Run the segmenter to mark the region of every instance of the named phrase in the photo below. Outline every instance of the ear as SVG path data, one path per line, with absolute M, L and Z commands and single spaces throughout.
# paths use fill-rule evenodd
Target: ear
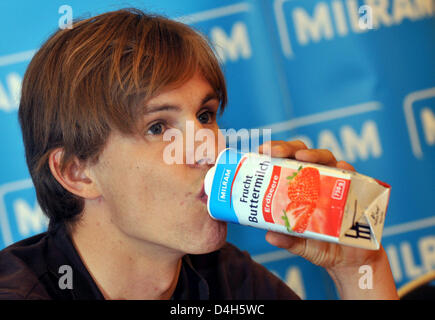
M 50 153 L 49 158 L 49 165 L 51 172 L 57 181 L 68 191 L 76 195 L 86 199 L 93 199 L 97 198 L 101 195 L 96 183 L 90 174 L 90 170 L 88 169 L 86 164 L 82 163 L 75 157 L 65 168 L 62 172 L 60 166 L 61 158 L 62 160 L 65 151 L 61 148 L 57 148 Z

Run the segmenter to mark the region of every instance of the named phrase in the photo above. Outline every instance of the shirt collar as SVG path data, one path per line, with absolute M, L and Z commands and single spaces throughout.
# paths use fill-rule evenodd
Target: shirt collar
M 201 274 L 197 271 L 193 265 L 189 255 L 185 255 L 183 258 L 178 281 L 177 286 L 172 298 L 174 300 L 208 300 L 210 295 L 209 292 L 209 287 L 207 282 Z
M 62 275 L 59 272 L 59 267 L 65 264 L 71 266 L 73 273 L 73 288 L 60 290 L 57 294 L 65 298 L 71 298 L 75 300 L 104 300 L 104 296 L 99 289 L 94 280 L 86 268 L 73 244 L 66 227 L 63 222 L 57 224 L 51 225 L 48 232 L 52 235 L 53 243 L 59 250 L 47 250 L 47 254 L 48 268 L 51 274 L 59 281 Z M 182 260 L 182 264 L 176 288 L 172 297 L 175 300 L 209 300 L 209 287 L 207 282 L 204 278 L 196 269 L 193 265 L 189 255 L 185 255 Z
M 64 223 L 60 223 L 53 226 L 50 226 L 48 231 L 52 236 L 54 246 L 56 246 L 58 250 L 48 250 L 47 253 L 48 268 L 51 274 L 55 275 L 60 280 L 63 274 L 58 273 L 60 266 L 67 265 L 71 267 L 73 278 L 73 284 L 72 289 L 59 289 L 61 295 L 70 295 L 70 298 L 77 300 L 104 300 L 104 297 L 86 268 L 74 246 Z

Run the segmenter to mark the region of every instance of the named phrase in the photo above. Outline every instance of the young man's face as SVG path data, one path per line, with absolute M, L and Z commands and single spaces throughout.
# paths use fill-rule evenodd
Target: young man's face
M 162 92 L 147 103 L 146 108 L 154 111 L 147 114 L 141 119 L 142 133 L 134 137 L 112 132 L 106 146 L 93 170 L 106 210 L 112 224 L 124 235 L 132 239 L 186 253 L 203 253 L 213 251 L 224 244 L 226 236 L 226 224 L 213 220 L 209 217 L 204 199 L 200 197 L 203 186 L 203 179 L 210 165 L 202 164 L 167 164 L 163 159 L 164 150 L 171 142 L 163 140 L 163 133 L 170 128 L 178 129 L 186 139 L 186 123 L 194 124 L 195 131 L 206 127 L 214 132 L 217 147 L 218 128 L 215 115 L 220 104 L 210 85 L 201 75 L 197 74 L 180 87 Z M 185 155 L 186 149 L 182 148 Z

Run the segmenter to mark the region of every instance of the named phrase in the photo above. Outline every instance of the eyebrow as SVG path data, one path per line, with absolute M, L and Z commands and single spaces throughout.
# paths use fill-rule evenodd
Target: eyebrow
M 145 110 L 144 115 L 146 115 L 162 111 L 175 111 L 180 112 L 181 110 L 181 108 L 177 106 L 164 104 L 164 105 L 151 106 L 147 106 Z
M 162 111 L 174 111 L 179 112 L 183 109 L 180 106 L 168 104 L 161 104 L 163 105 L 147 106 L 145 108 L 144 115 L 146 115 Z M 215 92 L 211 93 L 208 93 L 201 101 L 201 105 L 205 104 L 209 101 L 214 99 L 219 100 Z

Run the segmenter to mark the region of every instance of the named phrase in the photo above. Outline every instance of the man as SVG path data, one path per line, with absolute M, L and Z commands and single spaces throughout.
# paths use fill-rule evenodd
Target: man
M 226 242 L 226 224 L 210 219 L 204 202 L 203 179 L 210 166 L 206 161 L 184 162 L 180 165 L 167 165 L 162 156 L 168 144 L 162 137 L 167 129 L 178 129 L 185 137 L 187 123 L 194 123 L 194 130 L 209 129 L 218 138 L 217 113 L 225 108 L 227 98 L 224 78 L 214 54 L 202 36 L 183 24 L 136 10 L 120 10 L 77 22 L 71 30 L 60 30 L 50 37 L 33 58 L 24 77 L 19 114 L 28 166 L 36 191 L 39 204 L 50 220 L 49 232 L 21 241 L 0 252 L 0 298 L 16 299 L 297 299 L 291 289 L 244 253 Z M 385 250 L 367 251 L 272 233 L 265 237 L 270 243 L 290 250 L 327 269 L 337 286 L 342 298 L 370 298 L 393 299 L 397 297 Z M 308 150 L 301 141 L 287 142 L 272 142 L 271 156 L 293 158 L 354 170 L 349 164 L 337 161 L 328 150 Z M 368 263 L 374 270 L 374 290 L 358 289 L 358 267 Z M 64 272 L 70 272 L 72 284 L 63 276 Z M 194 148 L 184 154 L 185 160 L 194 153 Z

